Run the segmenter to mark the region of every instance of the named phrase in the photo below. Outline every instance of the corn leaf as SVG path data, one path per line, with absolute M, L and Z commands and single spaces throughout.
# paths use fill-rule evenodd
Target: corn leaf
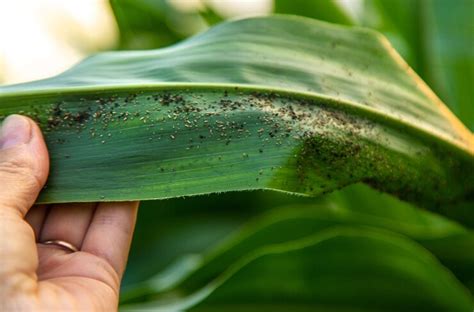
M 383 37 L 369 30 L 343 27 L 294 16 L 275 16 L 228 22 L 176 45 L 158 50 L 99 53 L 58 76 L 40 81 L 0 88 L 0 119 L 12 113 L 22 113 L 34 117 L 44 129 L 51 155 L 52 168 L 48 184 L 38 200 L 42 203 L 153 199 L 238 190 L 270 189 L 309 195 L 318 195 L 361 181 L 381 190 L 426 207 L 439 210 L 444 203 L 470 201 L 474 190 L 474 141 L 472 135 L 397 54 Z
M 124 306 L 123 310 L 138 311 L 142 310 L 165 311 L 180 311 L 184 310 L 199 311 L 289 311 L 404 311 L 408 310 L 425 311 L 470 311 L 473 306 L 472 300 L 468 293 L 431 255 L 417 245 L 400 236 L 367 228 L 335 227 L 305 238 L 287 243 L 270 245 L 257 250 L 238 261 L 211 283 L 196 291 L 179 290 L 166 296 L 147 303 Z
M 196 291 L 210 283 L 243 257 L 269 245 L 287 243 L 310 236 L 316 233 L 339 227 L 370 227 L 401 234 L 418 242 L 435 256 L 448 268 L 472 291 L 474 291 L 474 254 L 466 251 L 474 249 L 474 236 L 472 232 L 431 213 L 422 211 L 382 194 L 377 194 L 361 186 L 354 186 L 346 190 L 344 195 L 364 194 L 363 198 L 349 197 L 350 203 L 346 203 L 344 198 L 336 194 L 324 197 L 316 203 L 300 198 L 282 196 L 275 198 L 274 194 L 257 193 L 252 196 L 237 195 L 222 197 L 199 197 L 193 201 L 183 200 L 182 204 L 173 201 L 142 209 L 131 257 L 129 261 L 130 268 L 125 277 L 121 299 L 123 303 L 129 303 L 159 296 L 168 297 L 175 293 L 188 293 Z M 163 226 L 158 230 L 150 225 L 154 220 L 161 220 Z M 366 205 L 366 197 L 372 198 L 377 205 Z M 269 207 L 270 211 L 265 213 L 256 207 Z M 355 204 L 360 208 L 356 211 L 352 208 Z M 241 211 L 240 216 L 236 215 L 235 211 Z M 252 198 L 251 203 L 245 198 Z M 196 233 L 201 233 L 199 240 Z M 222 237 L 227 237 L 221 244 Z

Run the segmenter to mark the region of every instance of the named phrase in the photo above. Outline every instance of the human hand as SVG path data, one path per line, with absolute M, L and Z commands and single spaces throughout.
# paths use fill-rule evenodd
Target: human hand
M 25 117 L 16 115 L 6 118 L 0 130 L 0 311 L 112 311 L 117 309 L 120 281 L 125 268 L 136 218 L 138 203 L 134 202 L 86 204 L 74 204 L 31 207 L 34 203 L 47 178 L 49 167 L 48 153 L 40 129 L 33 121 Z M 51 240 L 67 241 L 80 251 L 75 252 L 54 244 L 46 244 L 38 243 Z

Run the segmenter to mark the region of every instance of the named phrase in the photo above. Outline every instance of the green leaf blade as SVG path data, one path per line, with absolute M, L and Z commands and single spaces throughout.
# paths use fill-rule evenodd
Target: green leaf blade
M 49 183 L 40 200 L 46 202 L 151 199 L 237 190 L 272 189 L 310 195 L 317 195 L 360 181 L 425 206 L 468 198 L 473 191 L 472 173 L 474 165 L 472 135 L 408 67 L 381 36 L 363 29 L 351 29 L 296 17 L 276 16 L 225 23 L 175 46 L 160 50 L 104 53 L 90 58 L 60 76 L 40 81 L 1 88 L 0 116 L 22 111 L 34 116 L 45 130 L 52 157 L 52 171 Z
M 124 310 L 154 309 L 158 311 L 175 311 L 192 308 L 196 310 L 222 309 L 225 305 L 226 309 L 274 310 L 278 306 L 285 310 L 317 308 L 330 311 L 403 311 L 411 308 L 420 311 L 469 311 L 473 305 L 472 299 L 466 290 L 428 253 L 418 246 L 401 237 L 380 231 L 345 227 L 336 227 L 305 238 L 301 240 L 265 247 L 243 258 L 232 266 L 217 279 L 197 292 L 188 294 L 178 289 L 173 296 L 160 298 L 145 304 L 124 306 Z M 438 283 L 432 282 L 435 275 Z M 349 258 L 352 265 L 346 265 Z

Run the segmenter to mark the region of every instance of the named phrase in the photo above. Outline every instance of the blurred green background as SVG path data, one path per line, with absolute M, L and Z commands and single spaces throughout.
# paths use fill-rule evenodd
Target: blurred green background
M 126 310 L 127 304 L 153 302 L 153 306 L 140 306 L 153 310 L 162 304 L 196 306 L 197 310 L 226 311 L 310 311 L 320 304 L 322 311 L 403 310 L 410 306 L 412 310 L 449 311 L 460 292 L 471 298 L 474 290 L 474 238 L 472 230 L 362 185 L 354 185 L 317 199 L 297 197 L 271 192 L 242 192 L 147 202 L 141 206 L 127 271 L 122 286 L 122 302 Z M 21 75 L 22 66 L 12 66 L 28 56 L 16 55 L 12 49 L 15 45 L 5 39 L 0 56 L 0 74 L 4 82 L 18 82 L 50 75 L 63 69 L 84 56 L 105 49 L 133 50 L 161 48 L 175 43 L 228 19 L 277 13 L 300 15 L 338 24 L 369 27 L 383 33 L 402 56 L 469 129 L 474 130 L 474 1 L 470 0 L 308 0 L 222 1 L 188 0 L 177 1 L 153 0 L 113 0 L 78 4 L 67 11 L 73 17 L 82 11 L 86 18 L 71 18 L 67 27 L 58 32 L 59 22 L 48 28 L 55 42 L 60 42 L 68 48 L 54 52 L 72 57 L 57 60 L 56 67 Z M 369 231 L 354 241 L 343 229 L 336 240 L 329 238 L 327 245 L 307 244 L 318 248 L 305 248 L 293 253 L 296 240 L 339 233 L 341 227 Z M 287 246 L 278 256 L 263 256 L 255 260 L 248 260 L 274 245 Z M 21 3 L 14 7 L 3 4 L 3 15 L 8 16 L 13 11 L 23 12 Z M 44 1 L 43 9 L 29 13 L 45 12 L 45 6 L 58 4 L 54 1 Z M 466 219 L 473 220 L 472 209 L 466 204 Z M 373 239 L 372 231 L 376 231 L 379 239 Z

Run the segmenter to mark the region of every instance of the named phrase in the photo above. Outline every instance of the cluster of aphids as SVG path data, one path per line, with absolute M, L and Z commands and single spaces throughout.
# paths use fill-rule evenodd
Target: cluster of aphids
M 228 145 L 234 141 L 254 137 L 262 140 L 258 150 L 261 154 L 266 145 L 273 143 L 279 146 L 286 143 L 293 144 L 295 140 L 304 140 L 309 139 L 322 129 L 339 124 L 346 123 L 345 115 L 305 99 L 296 99 L 274 93 L 240 92 L 236 90 L 228 91 L 203 91 L 176 90 L 172 91 L 145 92 L 97 97 L 92 95 L 71 101 L 64 101 L 53 104 L 48 111 L 47 119 L 42 121 L 46 132 L 58 129 L 72 131 L 81 137 L 86 129 L 90 138 L 97 138 L 105 145 L 115 133 L 120 133 L 128 127 L 140 127 L 147 130 L 144 134 L 150 141 L 166 139 L 173 141 L 183 139 L 188 140 L 186 149 L 198 148 L 206 141 L 221 141 Z

